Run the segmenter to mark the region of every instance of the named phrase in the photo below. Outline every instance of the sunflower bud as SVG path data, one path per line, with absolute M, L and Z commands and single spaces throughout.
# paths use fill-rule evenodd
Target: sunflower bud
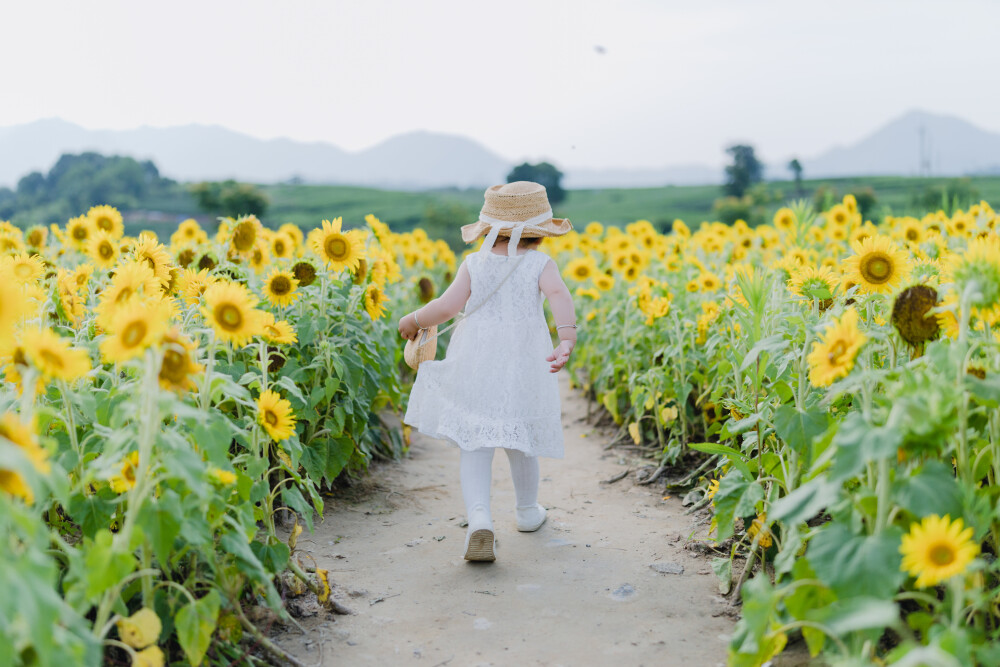
M 927 313 L 938 304 L 938 295 L 935 289 L 927 285 L 915 285 L 905 289 L 897 296 L 892 311 L 891 320 L 902 338 L 912 346 L 918 347 L 927 341 L 936 339 L 940 334 L 940 327 L 936 317 Z
M 352 273 L 352 280 L 355 285 L 364 283 L 368 273 L 368 261 L 363 257 L 358 260 L 358 264 Z
M 133 648 L 142 649 L 156 642 L 162 630 L 162 625 L 159 617 L 152 608 L 144 607 L 136 612 L 130 617 L 119 620 L 117 624 L 119 635 L 122 641 Z
M 195 254 L 194 250 L 190 248 L 184 248 L 178 255 L 177 260 L 179 265 L 184 268 L 187 268 L 192 262 L 194 260 Z
M 212 270 L 217 266 L 217 262 L 211 253 L 205 253 L 198 261 L 197 268 L 200 270 Z

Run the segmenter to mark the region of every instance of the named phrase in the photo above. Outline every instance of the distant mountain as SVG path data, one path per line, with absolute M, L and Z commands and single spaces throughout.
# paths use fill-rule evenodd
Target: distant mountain
M 932 176 L 956 176 L 981 173 L 996 173 L 1000 168 L 1000 135 L 979 128 L 957 117 L 932 114 L 920 111 L 911 111 L 890 122 L 869 136 L 848 147 L 836 147 L 810 160 L 802 160 L 806 178 L 846 176 L 883 175 L 918 175 L 927 170 L 921 168 L 922 154 Z M 921 130 L 923 134 L 923 154 L 921 147 Z
M 397 136 L 364 151 L 350 153 L 328 143 L 305 143 L 286 139 L 262 140 L 217 126 L 192 125 L 166 128 L 142 128 L 121 131 L 89 130 L 58 119 L 46 119 L 27 124 L 0 129 L 0 185 L 12 186 L 29 171 L 46 171 L 63 153 L 89 150 L 153 160 L 164 175 L 182 181 L 220 180 L 228 178 L 259 183 L 274 183 L 297 177 L 307 182 L 378 186 L 387 188 L 418 189 L 449 186 L 476 187 L 502 182 L 511 164 L 474 141 L 458 136 L 418 132 Z
M 718 184 L 723 181 L 724 173 L 723 169 L 710 167 L 705 165 L 688 165 L 657 168 L 633 169 L 566 169 L 563 186 L 572 189 L 621 188 L 635 188 L 658 187 L 666 185 L 693 185 Z

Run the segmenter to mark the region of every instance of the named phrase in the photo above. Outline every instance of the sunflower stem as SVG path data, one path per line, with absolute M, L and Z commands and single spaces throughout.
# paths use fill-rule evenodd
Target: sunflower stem
M 262 337 L 259 343 L 259 352 L 261 367 L 261 393 L 268 391 L 268 379 L 267 375 L 268 369 L 268 359 L 266 342 Z
M 76 456 L 76 463 L 74 467 L 74 478 L 80 482 L 82 470 L 82 456 L 78 439 L 68 384 L 64 380 L 60 380 L 59 383 L 60 392 L 63 399 L 64 417 L 64 421 L 71 445 Z M 28 391 L 28 387 L 24 387 L 24 391 Z M 34 386 L 30 389 L 34 393 Z
M 199 397 L 199 404 L 202 410 L 208 410 L 209 406 L 211 381 L 214 368 L 216 340 L 214 330 L 209 330 L 209 340 L 206 353 L 207 353 L 205 368 L 205 373 Z

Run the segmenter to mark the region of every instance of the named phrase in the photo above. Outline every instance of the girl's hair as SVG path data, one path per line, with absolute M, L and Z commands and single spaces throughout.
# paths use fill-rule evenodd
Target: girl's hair
M 525 248 L 532 249 L 537 247 L 545 239 L 542 237 L 537 237 L 533 238 L 521 238 L 518 245 Z

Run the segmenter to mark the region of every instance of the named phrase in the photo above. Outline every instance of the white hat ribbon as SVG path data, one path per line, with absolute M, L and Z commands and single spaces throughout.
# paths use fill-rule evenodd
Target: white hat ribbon
M 517 247 L 525 227 L 536 227 L 541 223 L 553 218 L 553 213 L 550 209 L 545 212 L 523 221 L 506 221 L 490 217 L 481 213 L 479 217 L 480 221 L 490 225 L 490 230 L 486 237 L 480 250 L 482 252 L 490 252 L 502 228 L 510 228 L 510 240 L 508 244 L 508 256 L 515 256 Z

